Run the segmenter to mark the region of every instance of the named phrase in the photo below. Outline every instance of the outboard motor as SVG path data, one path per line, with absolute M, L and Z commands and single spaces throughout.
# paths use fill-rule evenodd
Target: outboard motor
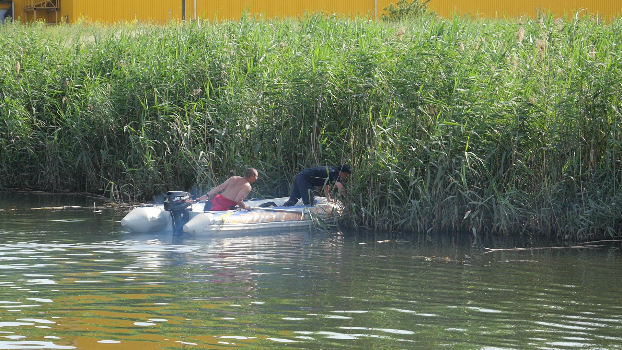
M 168 191 L 164 197 L 164 209 L 170 212 L 172 219 L 173 234 L 181 234 L 183 231 L 183 227 L 189 220 L 191 202 L 189 193 L 181 191 Z

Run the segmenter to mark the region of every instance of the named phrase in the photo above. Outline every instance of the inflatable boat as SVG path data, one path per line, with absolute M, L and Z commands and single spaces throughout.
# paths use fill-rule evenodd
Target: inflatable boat
M 186 233 L 196 235 L 208 235 L 221 236 L 241 233 L 250 235 L 283 232 L 312 228 L 318 223 L 332 222 L 342 214 L 342 205 L 338 202 L 328 202 L 325 197 L 315 197 L 315 205 L 311 206 L 300 205 L 288 207 L 282 206 L 288 197 L 272 199 L 244 201 L 254 210 L 204 211 L 205 202 L 193 202 L 186 199 L 180 202 L 179 198 L 170 201 L 168 207 L 165 196 L 165 204 L 146 205 L 132 209 L 121 221 L 122 226 L 131 232 L 139 233 L 160 232 Z M 176 214 L 170 203 L 180 203 L 185 203 L 182 214 Z

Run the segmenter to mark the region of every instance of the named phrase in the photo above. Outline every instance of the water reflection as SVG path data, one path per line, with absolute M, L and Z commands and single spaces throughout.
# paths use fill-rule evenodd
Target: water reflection
M 307 349 L 344 348 L 460 348 L 518 349 L 619 348 L 622 343 L 622 274 L 619 242 L 613 241 L 577 246 L 495 239 L 486 240 L 438 235 L 395 238 L 372 235 L 353 237 L 339 233 L 303 233 L 219 239 L 196 236 L 175 237 L 170 234 L 123 234 L 117 213 L 75 209 L 44 212 L 29 209 L 32 204 L 16 203 L 17 211 L 0 211 L 0 349 L 38 348 L 43 349 L 102 349 L 120 345 L 124 348 L 303 348 Z M 38 206 L 53 206 L 40 199 L 34 200 Z

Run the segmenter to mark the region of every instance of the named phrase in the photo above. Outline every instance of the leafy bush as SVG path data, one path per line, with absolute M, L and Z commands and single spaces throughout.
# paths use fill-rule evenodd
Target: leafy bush
M 418 1 L 420 0 L 414 0 L 410 2 L 406 0 L 401 0 L 396 3 L 392 4 L 388 7 L 383 9 L 388 13 L 382 15 L 382 20 L 387 21 L 399 21 L 408 19 L 412 19 L 421 17 L 426 14 L 428 10 L 427 5 L 430 0 L 423 2 Z

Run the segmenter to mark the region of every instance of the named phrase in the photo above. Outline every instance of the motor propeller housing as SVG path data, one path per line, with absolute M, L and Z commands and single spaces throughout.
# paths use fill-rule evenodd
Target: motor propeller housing
M 168 191 L 164 197 L 164 209 L 170 213 L 172 217 L 173 233 L 175 234 L 179 234 L 183 233 L 183 226 L 190 220 L 190 207 L 192 203 L 188 192 L 180 191 Z

